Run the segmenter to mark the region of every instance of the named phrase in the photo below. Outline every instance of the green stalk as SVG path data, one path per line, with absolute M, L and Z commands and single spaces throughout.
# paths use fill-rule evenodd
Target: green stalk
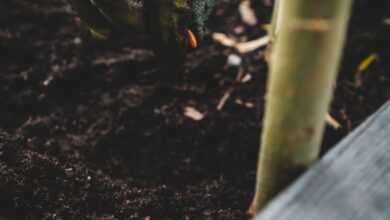
M 352 0 L 279 0 L 277 30 L 277 39 L 273 48 L 268 85 L 267 101 L 265 115 L 260 156 L 257 173 L 256 192 L 248 213 L 254 214 L 266 205 L 273 197 L 287 186 L 312 164 L 318 159 L 325 123 L 325 118 L 332 95 L 332 88 L 335 82 L 340 61 L 351 7 Z

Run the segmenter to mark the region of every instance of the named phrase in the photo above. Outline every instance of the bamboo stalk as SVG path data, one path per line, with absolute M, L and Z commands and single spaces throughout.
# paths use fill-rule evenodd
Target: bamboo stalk
M 249 210 L 249 214 L 254 214 L 262 208 L 278 193 L 282 190 L 312 164 L 318 157 L 324 129 L 325 120 L 332 94 L 332 86 L 335 82 L 342 52 L 352 0 L 279 0 L 277 31 L 277 39 L 272 52 L 272 59 L 268 84 L 268 90 L 260 156 L 258 167 L 255 197 Z

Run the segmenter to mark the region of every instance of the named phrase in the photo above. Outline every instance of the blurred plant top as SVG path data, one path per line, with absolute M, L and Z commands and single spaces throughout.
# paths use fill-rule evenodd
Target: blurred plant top
M 170 53 L 184 54 L 187 49 L 194 48 L 198 45 L 198 41 L 203 38 L 206 28 L 206 22 L 213 9 L 215 4 L 215 0 L 117 0 L 68 0 L 72 8 L 78 15 L 94 36 L 100 39 L 105 39 L 115 34 L 125 34 L 130 31 L 135 31 L 145 33 L 151 37 L 153 46 L 157 53 Z

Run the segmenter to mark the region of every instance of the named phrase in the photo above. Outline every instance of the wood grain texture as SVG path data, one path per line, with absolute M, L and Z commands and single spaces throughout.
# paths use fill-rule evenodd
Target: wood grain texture
M 390 220 L 390 101 L 381 108 L 343 140 L 289 188 L 275 199 L 271 204 L 254 220 L 377 220 Z

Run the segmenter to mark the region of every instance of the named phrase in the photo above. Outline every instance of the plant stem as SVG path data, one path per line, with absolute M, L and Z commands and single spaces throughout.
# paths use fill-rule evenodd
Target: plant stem
M 256 192 L 248 213 L 254 214 L 266 205 L 273 197 L 287 186 L 314 162 L 318 159 L 325 123 L 325 118 L 331 99 L 333 87 L 335 82 L 340 61 L 351 7 L 352 0 L 279 0 L 277 20 L 277 41 L 273 48 L 268 85 L 267 99 L 260 156 L 257 174 Z

